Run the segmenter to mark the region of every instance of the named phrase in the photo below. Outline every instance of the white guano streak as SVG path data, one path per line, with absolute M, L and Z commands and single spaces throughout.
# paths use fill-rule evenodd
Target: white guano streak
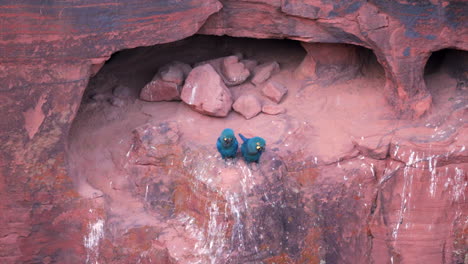
M 189 101 L 189 104 L 192 105 L 194 103 L 196 94 L 198 87 L 197 83 L 196 85 L 195 83 L 192 87 L 191 94 Z
M 87 247 L 87 258 L 86 263 L 89 263 L 91 259 L 89 258 L 92 256 L 97 259 L 99 252 L 98 254 L 98 249 L 100 240 L 104 237 L 104 220 L 100 219 L 99 219 L 93 224 L 89 223 L 89 230 L 90 230 L 88 235 L 84 237 L 84 245 L 86 249 Z M 96 264 L 98 263 L 96 259 Z

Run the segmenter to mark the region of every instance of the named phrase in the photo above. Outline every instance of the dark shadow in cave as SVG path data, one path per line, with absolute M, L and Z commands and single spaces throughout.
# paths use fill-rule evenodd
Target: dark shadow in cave
M 466 51 L 453 49 L 442 49 L 432 53 L 427 62 L 424 71 L 424 80 L 429 91 L 432 95 L 434 104 L 437 105 L 448 103 L 446 101 L 453 102 L 461 101 L 457 104 L 452 107 L 462 106 L 467 99 L 468 83 L 468 52 Z M 452 94 L 447 99 L 448 94 Z
M 133 99 L 137 98 L 142 88 L 149 82 L 162 66 L 174 61 L 178 61 L 189 64 L 193 67 L 197 63 L 204 61 L 241 53 L 245 59 L 254 59 L 261 63 L 271 61 L 271 49 L 283 51 L 276 54 L 274 59 L 280 64 L 282 68 L 289 67 L 293 70 L 300 64 L 307 54 L 299 41 L 283 39 L 263 39 L 241 38 L 222 36 L 195 35 L 182 40 L 170 43 L 122 50 L 114 53 L 97 74 L 91 78 L 83 97 L 82 104 L 98 100 L 108 100 L 112 103 L 112 90 L 119 86 L 127 89 L 119 92 Z M 338 81 L 349 80 L 360 76 L 366 78 L 385 78 L 385 72 L 372 50 L 359 46 L 347 44 L 338 44 L 351 47 L 357 54 L 351 56 L 355 59 L 351 62 L 345 60 L 335 63 L 322 63 L 318 61 L 315 71 L 322 85 L 329 85 Z
M 101 94 L 108 95 L 100 97 L 111 97 L 112 89 L 119 85 L 122 85 L 130 89 L 126 92 L 133 98 L 137 98 L 140 91 L 153 77 L 157 73 L 159 68 L 173 61 L 178 61 L 189 64 L 193 67 L 196 63 L 209 60 L 240 53 L 247 59 L 256 59 L 259 63 L 268 62 L 268 57 L 269 49 L 278 49 L 286 51 L 275 56 L 275 60 L 283 67 L 293 66 L 300 62 L 305 55 L 305 52 L 298 41 L 290 40 L 264 39 L 240 38 L 222 36 L 194 35 L 194 36 L 175 42 L 145 47 L 139 47 L 131 49 L 122 50 L 115 53 L 112 56 L 95 76 L 91 78 L 83 99 L 84 103 L 90 100 L 97 94 Z
M 296 71 L 299 78 L 304 80 L 309 84 L 316 84 L 322 86 L 327 86 L 361 77 L 369 79 L 385 79 L 385 72 L 372 50 L 361 46 L 349 44 L 325 43 L 305 43 L 304 46 L 308 53 L 306 57 Z
M 437 51 L 433 52 L 427 62 L 425 67 L 424 74 L 427 83 L 427 77 L 434 74 L 441 73 L 446 73 L 453 78 L 457 80 L 457 86 L 467 85 L 468 77 L 468 53 L 467 51 L 452 49 L 444 49 Z
M 358 49 L 357 49 L 361 64 L 360 74 L 364 77 L 367 78 L 381 78 L 381 79 L 385 78 L 385 71 L 381 64 L 379 63 L 375 54 L 372 50 L 358 45 Z

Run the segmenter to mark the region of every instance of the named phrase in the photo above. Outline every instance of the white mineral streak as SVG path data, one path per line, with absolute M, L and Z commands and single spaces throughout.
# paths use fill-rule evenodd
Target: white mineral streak
M 89 222 L 88 228 L 89 226 L 89 231 L 88 235 L 84 237 L 84 245 L 87 250 L 87 256 L 86 263 L 93 263 L 98 264 L 97 260 L 99 255 L 99 245 L 100 241 L 104 236 L 104 220 L 100 219 L 98 219 L 94 224 L 90 223 Z

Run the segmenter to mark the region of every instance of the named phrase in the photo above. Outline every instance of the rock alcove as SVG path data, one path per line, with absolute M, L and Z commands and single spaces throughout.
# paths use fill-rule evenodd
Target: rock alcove
M 457 239 L 440 234 L 443 228 L 463 228 L 460 217 L 466 185 L 466 168 L 457 165 L 462 159 L 464 137 L 455 133 L 462 128 L 462 119 L 434 114 L 419 122 L 397 120 L 385 97 L 385 74 L 372 51 L 358 46 L 341 44 L 313 44 L 287 40 L 264 40 L 197 35 L 177 42 L 121 51 L 113 55 L 91 79 L 69 134 L 69 165 L 75 188 L 80 195 L 94 202 L 88 214 L 89 223 L 85 230 L 85 249 L 87 261 L 110 263 L 132 262 L 187 263 L 364 263 L 401 258 L 421 260 L 421 255 L 412 253 L 429 242 L 433 247 L 423 246 L 433 256 L 426 261 L 460 258 Z M 161 76 L 161 70 L 177 61 L 188 65 L 191 71 L 209 62 L 224 82 L 221 65 L 228 56 L 234 56 L 247 67 L 251 62 L 250 75 L 242 83 L 225 86 L 231 93 L 233 102 L 245 94 L 256 98 L 261 107 L 251 118 L 233 110 L 225 117 L 213 116 L 190 106 L 184 101 L 168 99 L 156 102 L 141 101 L 142 91 L 149 82 Z M 448 108 L 463 112 L 460 102 L 467 98 L 457 83 L 460 71 L 453 60 L 461 56 L 455 50 L 445 50 L 434 54 L 428 61 L 425 76 L 426 84 L 435 97 L 435 110 Z M 215 140 L 225 126 L 250 136 L 263 136 L 267 141 L 267 150 L 258 166 L 249 166 L 239 157 L 233 161 L 222 161 L 216 151 Z M 265 96 L 262 90 L 272 81 L 284 85 L 288 91 L 278 102 Z M 275 62 L 280 66 L 263 82 L 253 83 L 258 65 Z M 425 240 L 405 246 L 419 227 L 431 233 Z M 437 216 L 430 224 L 409 208 Z M 261 111 L 266 105 L 282 109 L 273 115 Z M 452 246 L 441 251 L 437 242 L 442 240 Z M 436 209 L 427 200 L 436 199 L 442 204 Z M 439 83 L 454 82 L 451 86 L 441 91 Z M 446 145 L 437 147 L 431 144 L 436 139 Z M 420 131 L 416 139 L 413 131 Z

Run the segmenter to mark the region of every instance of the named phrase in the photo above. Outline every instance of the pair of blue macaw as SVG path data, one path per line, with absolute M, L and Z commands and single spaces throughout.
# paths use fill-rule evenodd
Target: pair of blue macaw
M 241 134 L 238 134 L 243 141 L 241 148 L 241 152 L 243 157 L 245 161 L 249 163 L 254 162 L 258 163 L 261 155 L 265 150 L 266 141 L 260 137 L 247 138 Z M 222 131 L 220 136 L 217 141 L 217 148 L 221 155 L 223 159 L 229 158 L 233 158 L 236 156 L 238 147 L 238 142 L 232 129 L 227 128 Z

